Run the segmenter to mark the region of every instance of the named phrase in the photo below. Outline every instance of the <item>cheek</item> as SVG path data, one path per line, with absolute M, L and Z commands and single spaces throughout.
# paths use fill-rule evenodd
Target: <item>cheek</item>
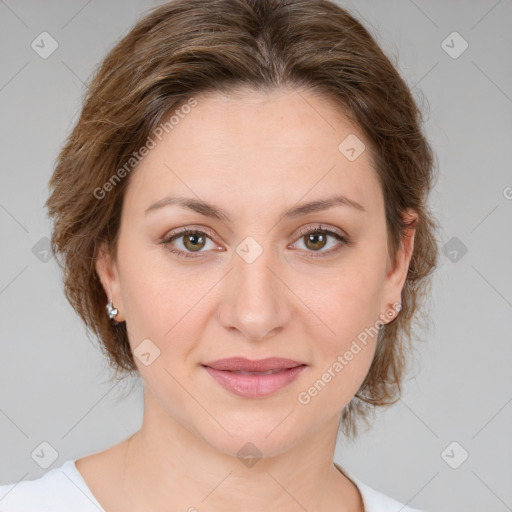
M 200 271 L 198 267 L 190 267 L 186 270 L 170 263 L 170 259 L 163 247 L 156 246 L 144 251 L 127 251 L 125 246 L 124 258 L 120 264 L 122 279 L 122 295 L 131 347 L 136 348 L 141 341 L 148 338 L 154 342 L 161 351 L 162 361 L 174 367 L 179 362 L 186 362 L 189 353 L 202 338 L 207 327 L 208 315 L 204 308 L 208 305 L 209 293 L 219 279 L 218 275 L 211 271 Z
M 377 275 L 368 273 L 363 274 L 349 273 L 345 277 L 341 276 L 331 280 L 321 293 L 317 292 L 315 298 L 310 290 L 309 299 L 316 299 L 316 309 L 320 323 L 315 316 L 310 316 L 311 322 L 305 323 L 309 338 L 314 346 L 314 361 L 309 378 L 297 397 L 299 403 L 307 406 L 307 413 L 320 417 L 337 413 L 346 406 L 357 392 L 369 371 L 375 352 L 379 330 L 379 321 L 378 299 L 380 282 Z
M 379 318 L 384 280 L 383 279 L 385 264 L 384 258 L 378 258 L 375 253 L 364 254 L 360 251 L 348 256 L 338 267 L 330 269 L 321 276 L 309 279 L 298 279 L 293 287 L 294 291 L 303 301 L 313 313 L 308 315 L 317 326 L 317 337 L 321 328 L 322 338 L 335 348 L 340 349 L 350 340 L 367 327 L 373 326 Z
M 303 402 L 311 401 L 311 411 L 317 408 L 320 415 L 324 409 L 335 411 L 329 404 L 335 404 L 340 409 L 346 405 L 358 390 L 368 372 L 374 356 L 379 330 L 380 300 L 386 259 L 378 256 L 379 252 L 375 251 L 367 253 L 354 253 L 343 262 L 335 271 L 331 271 L 321 279 L 302 281 L 302 287 L 298 288 L 297 295 L 306 299 L 304 301 L 316 315 L 307 314 L 304 325 L 307 330 L 309 339 L 314 341 L 315 361 L 308 384 L 309 388 L 301 389 L 305 394 Z
M 162 265 L 163 255 L 163 249 L 159 246 L 152 247 L 150 251 L 141 243 L 136 243 L 126 239 L 120 242 L 123 258 L 119 262 L 122 295 L 126 318 L 127 327 L 130 333 L 130 343 L 134 346 L 144 338 L 154 339 L 156 343 L 160 346 L 162 340 L 184 314 L 184 293 L 188 290 L 179 275 L 175 275 Z M 144 250 L 138 250 L 137 247 L 144 247 Z

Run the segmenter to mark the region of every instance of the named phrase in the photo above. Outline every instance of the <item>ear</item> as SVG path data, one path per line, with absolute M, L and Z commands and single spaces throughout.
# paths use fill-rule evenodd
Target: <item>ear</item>
M 124 306 L 122 300 L 121 289 L 117 264 L 111 254 L 106 247 L 105 242 L 102 242 L 99 247 L 95 263 L 96 272 L 101 282 L 108 300 L 112 300 L 113 306 L 118 309 L 118 314 L 115 319 L 118 322 L 125 321 L 124 312 Z
M 401 304 L 401 295 L 407 276 L 413 252 L 418 213 L 411 209 L 407 209 L 401 216 L 408 225 L 404 230 L 404 236 L 401 241 L 394 262 L 392 262 L 388 255 L 388 261 L 385 279 L 382 308 L 385 310 L 381 317 L 386 319 L 386 321 L 391 321 L 398 312 L 395 309 L 393 317 L 390 313 L 392 311 L 391 307 Z

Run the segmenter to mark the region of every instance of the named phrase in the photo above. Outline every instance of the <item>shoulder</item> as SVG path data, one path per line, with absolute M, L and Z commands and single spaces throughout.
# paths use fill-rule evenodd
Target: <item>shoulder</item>
M 412 508 L 378 491 L 364 483 L 358 480 L 355 482 L 359 489 L 363 498 L 363 502 L 365 507 L 365 512 L 423 512 L 416 508 Z
M 76 468 L 73 460 L 68 460 L 62 466 L 49 471 L 39 478 L 32 480 L 26 480 L 0 485 L 0 512 L 61 512 L 73 510 L 73 512 L 105 512 L 92 495 Z
M 426 512 L 408 506 L 377 490 L 369 486 L 344 468 L 342 468 L 339 464 L 335 464 L 358 488 L 362 498 L 365 512 Z

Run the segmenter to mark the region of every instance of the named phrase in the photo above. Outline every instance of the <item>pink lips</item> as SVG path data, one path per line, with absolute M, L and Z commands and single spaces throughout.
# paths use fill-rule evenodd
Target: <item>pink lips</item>
M 237 395 L 252 398 L 267 396 L 281 389 L 290 383 L 299 375 L 306 365 L 293 360 L 273 357 L 259 360 L 250 360 L 240 357 L 236 357 L 209 362 L 204 364 L 205 370 L 226 389 Z

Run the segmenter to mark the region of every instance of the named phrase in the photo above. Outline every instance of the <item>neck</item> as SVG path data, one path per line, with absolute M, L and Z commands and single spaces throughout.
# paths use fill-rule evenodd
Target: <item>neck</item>
M 363 510 L 361 498 L 355 485 L 334 466 L 333 460 L 339 417 L 334 417 L 329 425 L 283 452 L 273 456 L 244 460 L 220 450 L 162 410 L 159 404 L 146 387 L 144 405 L 144 419 L 140 430 L 129 439 L 126 448 L 124 466 L 124 482 L 125 492 L 134 510 L 182 510 L 191 512 L 202 511 L 235 511 L 243 510 L 248 512 L 272 509 L 284 511 L 315 510 L 344 512 Z M 233 443 L 242 446 L 245 442 Z

